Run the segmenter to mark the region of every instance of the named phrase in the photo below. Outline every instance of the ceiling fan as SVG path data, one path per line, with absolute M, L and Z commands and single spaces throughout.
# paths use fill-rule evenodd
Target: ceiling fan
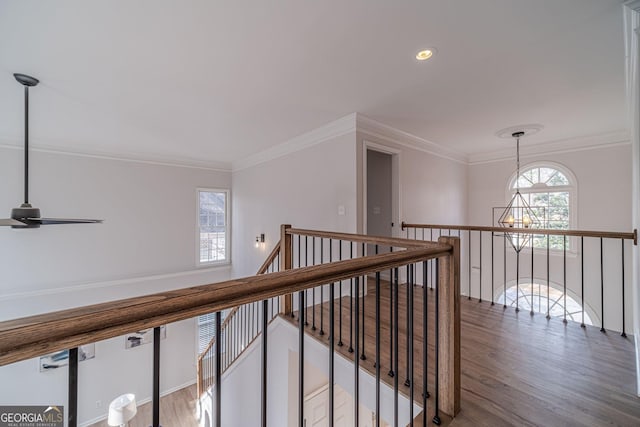
M 5 219 L 0 219 L 0 226 L 10 226 L 13 228 L 37 228 L 41 225 L 62 224 L 97 223 L 101 223 L 103 220 L 91 219 L 79 219 L 47 218 L 41 217 L 40 209 L 33 207 L 29 202 L 29 149 L 28 151 L 29 133 L 28 125 L 29 123 L 29 87 L 34 87 L 39 83 L 39 79 L 23 74 L 15 73 L 14 76 L 17 81 L 24 86 L 25 102 L 25 114 L 24 161 L 24 202 L 20 207 L 12 209 L 11 214 L 11 218 Z

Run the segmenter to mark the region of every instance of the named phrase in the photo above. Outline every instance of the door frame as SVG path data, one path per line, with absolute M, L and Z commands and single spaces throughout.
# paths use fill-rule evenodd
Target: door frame
M 367 173 L 368 169 L 367 160 L 367 154 L 369 150 L 391 155 L 392 163 L 391 173 L 392 177 L 391 190 L 392 188 L 392 220 L 393 224 L 391 237 L 401 237 L 401 181 L 400 172 L 401 150 L 396 149 L 388 146 L 365 140 L 363 141 L 362 160 L 362 214 L 363 234 L 367 234 L 368 213 L 367 204 L 367 197 L 368 181 Z

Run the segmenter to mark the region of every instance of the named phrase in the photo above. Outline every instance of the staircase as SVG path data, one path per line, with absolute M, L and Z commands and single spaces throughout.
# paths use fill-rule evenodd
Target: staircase
M 426 273 L 427 262 L 405 264 L 400 269 L 396 263 L 370 270 L 357 271 L 357 266 L 369 257 L 394 257 L 403 256 L 415 250 L 431 249 L 435 255 L 446 245 L 451 245 L 454 260 L 456 239 L 445 238 L 439 243 L 291 229 L 284 226 L 280 241 L 258 271 L 257 276 L 289 270 L 302 274 L 321 265 L 348 264 L 354 266 L 339 280 L 330 282 L 318 280 L 316 285 L 295 293 L 238 306 L 227 314 L 220 326 L 220 378 L 233 366 L 277 316 L 298 328 L 300 344 L 304 336 L 313 337 L 329 351 L 329 377 L 333 379 L 337 353 L 351 368 L 354 401 L 362 403 L 360 383 L 370 381 L 368 390 L 375 389 L 376 399 L 371 403 L 381 425 L 397 425 L 401 419 L 405 423 L 450 420 L 442 411 L 455 415 L 459 407 L 454 394 L 442 387 L 443 380 L 459 388 L 459 375 L 446 378 L 445 370 L 438 366 L 438 360 L 445 360 L 452 373 L 459 369 L 459 358 L 442 358 L 440 353 L 456 349 L 456 340 L 437 332 L 437 320 L 444 312 L 455 313 L 454 303 L 459 287 L 448 283 L 457 264 L 441 262 L 441 270 L 450 272 L 439 276 Z M 198 357 L 198 394 L 214 397 L 215 391 L 208 392 L 216 385 L 216 337 Z M 449 284 L 438 294 L 434 280 Z M 304 344 L 298 350 L 300 367 L 304 358 Z M 302 370 L 299 374 L 299 389 L 303 390 L 304 374 Z M 329 395 L 334 396 L 333 385 L 337 381 L 329 380 Z M 443 303 L 438 314 L 436 299 Z M 359 411 L 354 410 L 355 420 L 358 424 Z M 301 405 L 296 412 L 302 417 L 303 410 Z M 432 405 L 426 402 L 434 394 Z M 301 403 L 304 395 L 300 390 L 299 398 Z M 300 418 L 298 424 L 302 425 L 306 419 Z M 381 406 L 380 395 L 386 396 Z M 442 390 L 439 397 L 435 389 Z
M 225 350 L 221 352 L 221 374 L 225 373 L 252 344 L 261 334 L 263 326 L 260 320 L 266 314 L 267 323 L 271 322 L 280 312 L 280 296 L 269 299 L 265 309 L 265 301 L 254 302 L 234 307 L 225 316 L 220 326 L 220 337 L 222 337 L 222 346 Z M 215 352 L 216 336 L 214 336 L 205 349 L 197 358 L 197 389 L 199 397 L 215 384 Z M 260 275 L 279 271 L 280 253 L 280 244 L 278 243 L 258 270 L 256 275 Z

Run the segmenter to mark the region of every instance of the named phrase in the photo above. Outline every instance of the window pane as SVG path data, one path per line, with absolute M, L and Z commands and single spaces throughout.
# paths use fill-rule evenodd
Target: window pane
M 526 178 L 527 180 L 533 184 L 534 184 L 539 181 L 538 180 L 538 172 L 537 167 L 533 169 L 529 170 L 522 173 L 522 176 Z
M 540 283 L 525 283 L 519 285 L 515 285 L 506 289 L 506 293 L 499 295 L 497 299 L 497 303 L 501 303 L 506 305 L 517 306 L 522 310 L 532 311 L 540 313 L 547 313 L 547 307 L 549 310 L 548 315 L 556 317 L 564 317 L 566 312 L 567 319 L 578 322 L 582 322 L 582 313 L 583 307 L 579 302 L 570 296 L 565 294 L 559 289 Z M 587 312 L 584 312 L 584 324 L 590 325 L 593 324 Z M 566 300 L 566 308 L 564 305 Z
M 554 186 L 567 186 L 571 185 L 565 174 L 552 167 L 534 167 L 522 172 L 516 181 L 523 199 L 528 203 L 533 213 L 541 223 L 542 227 L 554 229 L 570 229 L 570 195 L 569 191 L 537 191 L 548 186 L 552 190 Z M 546 248 L 547 242 L 546 236 L 534 236 L 528 247 L 532 245 L 536 248 Z M 549 238 L 549 246 L 554 249 L 563 249 L 563 236 L 553 236 Z M 568 250 L 571 239 L 567 239 L 567 248 Z
M 203 352 L 215 335 L 215 318 L 213 314 L 211 314 L 212 319 L 204 321 L 203 322 L 203 318 L 207 319 L 210 315 L 200 316 L 198 320 L 198 353 L 200 354 Z
M 553 206 L 568 206 L 569 204 L 569 193 L 567 192 L 553 192 L 549 193 L 549 204 Z
M 200 251 L 200 262 L 204 263 L 218 261 L 224 261 L 226 258 L 226 245 L 227 241 L 226 236 L 226 192 L 204 191 L 199 191 L 199 207 Z
M 531 193 L 531 198 L 529 202 L 531 206 L 548 206 L 549 202 L 549 193 Z
M 531 180 L 525 176 L 523 175 L 521 175 L 519 179 L 517 181 L 517 185 L 521 188 L 528 188 L 532 186 L 533 184 Z
M 568 185 L 569 185 L 569 182 L 565 175 L 558 171 L 557 171 L 555 175 L 553 175 L 549 181 L 548 180 L 547 185 L 553 186 Z

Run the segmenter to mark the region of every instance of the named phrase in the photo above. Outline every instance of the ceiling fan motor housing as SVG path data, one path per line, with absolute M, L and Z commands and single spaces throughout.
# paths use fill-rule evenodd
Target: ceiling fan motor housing
M 28 220 L 31 218 L 40 218 L 41 216 L 39 208 L 35 208 L 28 204 L 22 204 L 20 207 L 12 209 L 11 216 L 12 219 L 24 222 L 26 226 L 11 226 L 14 228 L 39 228 L 40 224 L 31 222 Z

